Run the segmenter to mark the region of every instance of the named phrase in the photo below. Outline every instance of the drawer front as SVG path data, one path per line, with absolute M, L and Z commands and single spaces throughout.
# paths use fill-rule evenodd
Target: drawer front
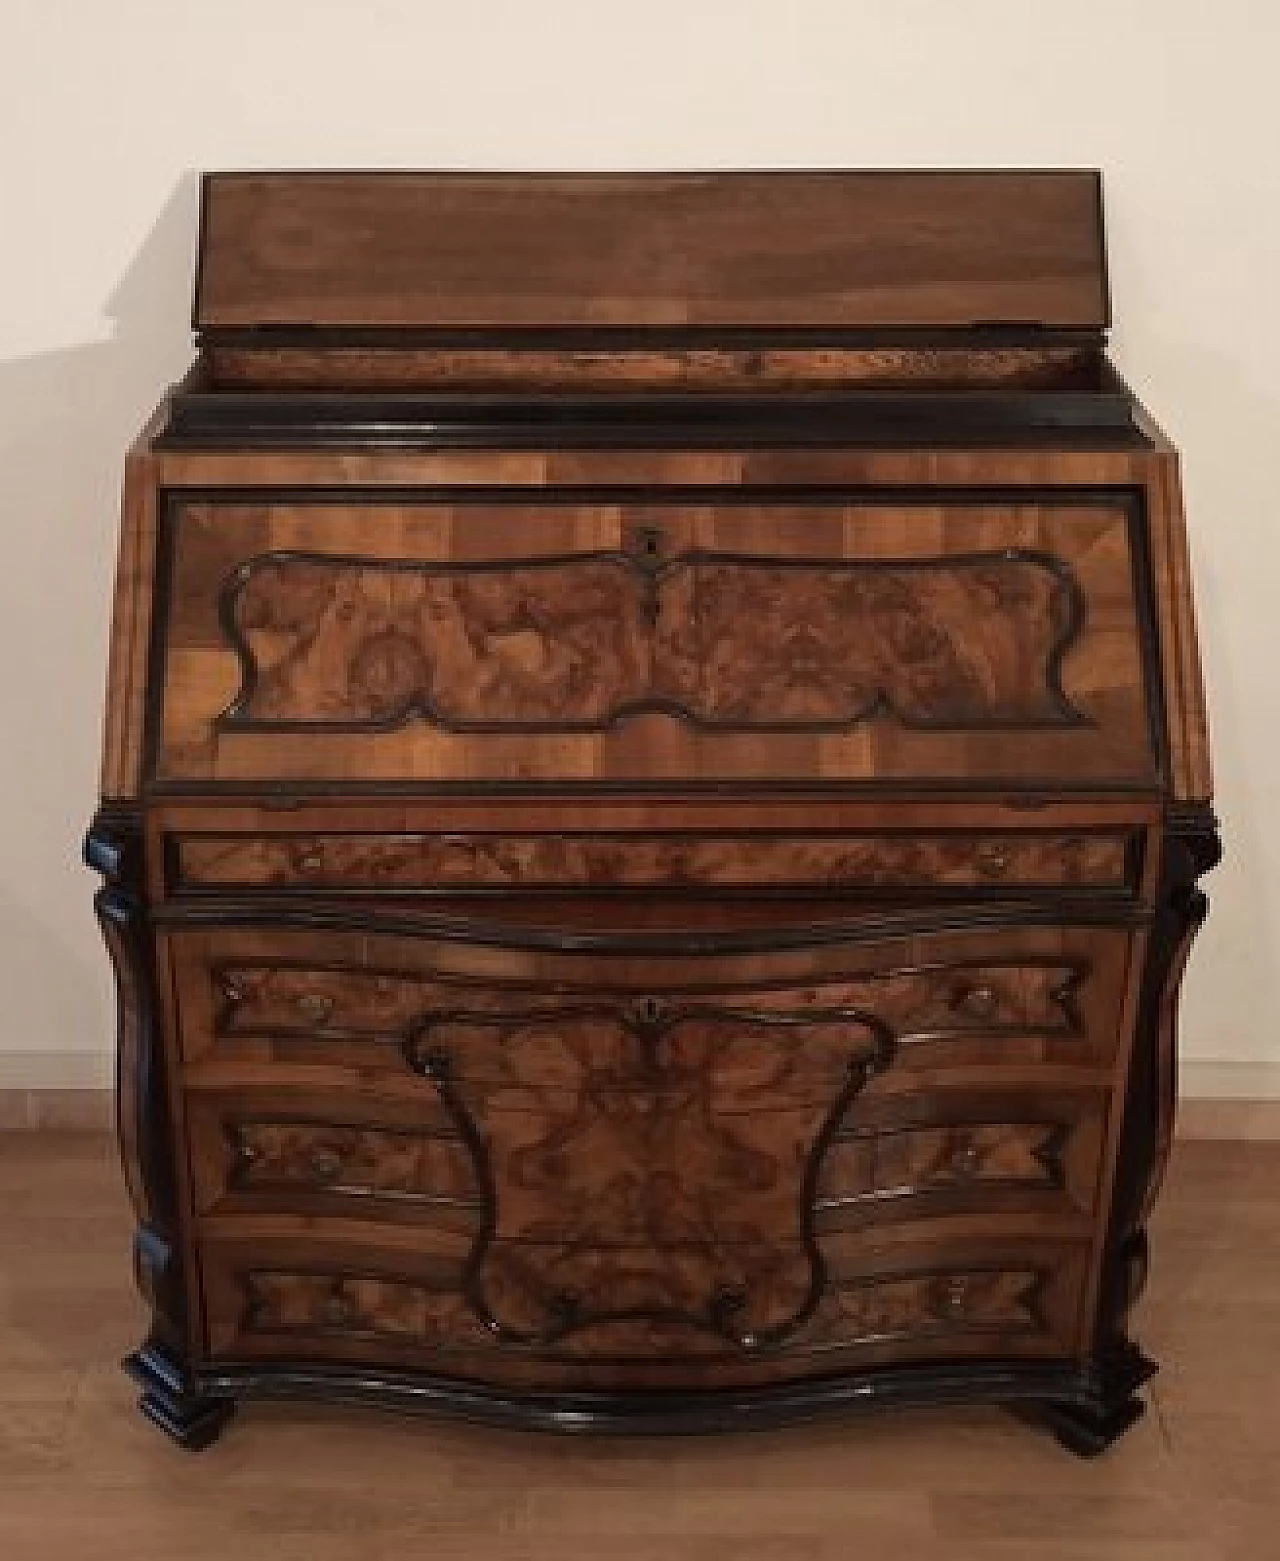
M 474 1235 L 483 1217 L 484 1195 L 473 1156 L 448 1116 L 389 1094 L 319 1091 L 299 1085 L 221 1090 L 190 1090 L 185 1103 L 197 1215 L 255 1212 L 339 1213 L 404 1222 L 425 1222 Z
M 948 893 L 1081 890 L 1093 893 L 1135 892 L 1141 850 L 1137 831 L 1103 830 L 989 832 L 903 830 L 899 832 L 708 833 L 650 832 L 615 833 L 437 833 L 286 832 L 248 835 L 196 833 L 168 837 L 168 889 L 177 894 L 261 889 L 293 893 L 507 895 L 514 891 L 583 890 L 747 892 L 832 890 Z
M 1040 1062 L 1106 1069 L 1115 1055 L 1132 934 L 1126 926 L 995 924 L 954 932 L 903 932 L 894 937 L 844 925 L 743 934 L 727 946 L 713 934 L 689 933 L 684 950 L 663 937 L 600 938 L 589 953 L 566 950 L 591 940 L 513 929 L 459 930 L 456 937 L 293 927 L 275 923 L 187 928 L 166 935 L 177 979 L 182 1047 L 189 1063 L 287 1063 L 387 1071 L 406 1078 L 434 1054 L 448 1055 L 457 1086 L 473 1096 L 509 1106 L 541 1101 L 541 1092 L 624 1091 L 697 1078 L 725 1110 L 825 1099 L 849 1065 L 882 1031 L 893 1037 L 894 1059 L 877 1083 L 905 1070 Z
M 1057 1086 L 1053 1089 L 985 1092 L 946 1088 L 886 1101 L 867 1097 L 855 1101 L 834 1135 L 817 1183 L 815 1208 L 819 1229 L 836 1229 L 873 1220 L 936 1216 L 940 1213 L 1023 1208 L 1066 1217 L 1092 1217 L 1096 1210 L 1108 1117 L 1108 1091 Z
M 1138 515 L 1126 496 L 1011 492 L 998 500 L 941 492 L 918 502 L 878 495 L 762 503 L 744 497 L 571 504 L 558 497 L 360 497 L 334 491 L 305 496 L 176 497 L 166 515 L 168 565 L 152 769 L 159 782 L 248 785 L 317 780 L 360 788 L 380 782 L 656 784 L 675 781 L 960 781 L 971 784 L 1155 786 L 1160 768 L 1145 687 L 1146 610 L 1135 596 Z
M 593 1115 L 583 1101 L 544 1090 L 542 1110 L 486 1108 L 482 1118 L 487 1164 L 438 1099 L 414 1101 L 385 1088 L 346 1092 L 295 1083 L 287 1069 L 273 1087 L 190 1088 L 185 1101 L 196 1208 L 199 1217 L 278 1212 L 426 1224 L 478 1237 L 485 1220 L 487 1187 L 502 1195 L 490 1212 L 494 1239 L 536 1240 L 558 1226 L 599 1247 L 684 1243 L 700 1231 L 696 1205 L 672 1181 L 670 1160 L 679 1152 L 683 1178 L 737 1198 L 733 1220 L 755 1232 L 792 1227 L 797 1188 L 778 1162 L 816 1136 L 826 1113 L 758 1102 L 755 1111 L 727 1111 L 699 1096 L 703 1119 L 691 1130 L 670 1090 L 636 1088 L 630 1111 L 618 1104 Z M 885 1220 L 1030 1210 L 1068 1222 L 1093 1215 L 1100 1178 L 1107 1111 L 1106 1091 L 1060 1087 L 1050 1091 L 936 1089 L 920 1099 L 855 1101 L 836 1124 L 819 1164 L 811 1198 L 815 1227 L 823 1233 Z
M 587 1252 L 568 1246 L 517 1243 L 496 1249 L 487 1291 L 472 1295 L 464 1267 L 360 1244 L 324 1243 L 306 1235 L 264 1245 L 219 1237 L 202 1248 L 209 1346 L 213 1358 L 315 1359 L 378 1364 L 482 1380 L 561 1386 L 733 1384 L 794 1379 L 891 1360 L 973 1355 L 1067 1356 L 1079 1329 L 1086 1248 L 1033 1236 L 933 1243 L 930 1249 L 894 1243 L 865 1257 L 838 1238 L 824 1252 L 827 1280 L 821 1295 L 801 1318 L 805 1276 L 762 1263 L 760 1254 L 749 1249 Z M 573 1297 L 595 1296 L 598 1311 L 574 1311 Z M 781 1342 L 770 1335 L 775 1317 L 792 1323 Z

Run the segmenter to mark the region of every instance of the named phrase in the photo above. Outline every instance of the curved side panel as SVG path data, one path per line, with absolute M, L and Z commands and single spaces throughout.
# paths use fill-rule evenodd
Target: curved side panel
M 132 811 L 104 809 L 97 814 L 85 842 L 85 861 L 106 880 L 95 896 L 94 907 L 114 969 L 117 992 L 116 1120 L 122 1166 L 135 1218 L 134 1265 L 138 1287 L 152 1314 L 146 1342 L 125 1362 L 125 1369 L 142 1385 L 142 1412 L 186 1447 L 204 1446 L 216 1436 L 232 1410 L 229 1401 L 204 1398 L 192 1392 L 187 1365 L 187 1309 L 177 1231 L 174 1175 L 165 1104 L 165 1081 L 142 885 L 142 843 L 140 821 Z
M 1083 1420 L 1068 1411 L 1050 1420 L 1069 1445 L 1084 1444 L 1084 1451 L 1098 1451 L 1142 1414 L 1136 1391 L 1157 1369 L 1128 1336 L 1128 1318 L 1145 1288 L 1148 1264 L 1147 1221 L 1163 1181 L 1171 1144 L 1176 1100 L 1176 1019 L 1180 985 L 1191 943 L 1208 910 L 1208 899 L 1197 886 L 1197 879 L 1216 865 L 1222 855 L 1216 820 L 1207 804 L 1169 810 L 1161 884 L 1142 983 L 1113 1201 L 1104 1260 L 1093 1351 L 1108 1408 L 1106 1414 Z

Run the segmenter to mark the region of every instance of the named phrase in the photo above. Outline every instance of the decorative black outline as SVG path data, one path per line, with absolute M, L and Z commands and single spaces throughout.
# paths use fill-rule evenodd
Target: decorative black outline
M 871 1035 L 870 1053 L 849 1057 L 845 1081 L 827 1111 L 806 1158 L 800 1186 L 800 1245 L 809 1263 L 809 1286 L 793 1316 L 755 1333 L 735 1328 L 732 1319 L 746 1307 L 748 1296 L 734 1289 L 714 1294 L 700 1313 L 665 1307 L 643 1307 L 601 1311 L 585 1310 L 575 1298 L 555 1295 L 547 1302 L 551 1317 L 546 1327 L 536 1332 L 510 1328 L 500 1320 L 485 1297 L 483 1269 L 490 1248 L 496 1239 L 499 1219 L 499 1197 L 485 1135 L 455 1083 L 455 1062 L 446 1047 L 432 1044 L 432 1033 L 453 1023 L 480 1026 L 564 1018 L 563 1009 L 535 1009 L 495 1015 L 483 1010 L 436 1011 L 416 1022 L 403 1041 L 403 1054 L 409 1069 L 432 1084 L 470 1151 L 482 1199 L 482 1223 L 463 1270 L 462 1291 L 473 1313 L 502 1344 L 545 1349 L 579 1330 L 622 1321 L 674 1322 L 712 1333 L 748 1353 L 778 1348 L 795 1335 L 810 1320 L 827 1287 L 826 1263 L 813 1228 L 817 1189 L 824 1157 L 850 1104 L 870 1078 L 891 1066 L 896 1043 L 892 1031 L 879 1017 L 860 1008 L 811 1009 L 796 1015 L 765 1010 L 672 1006 L 651 996 L 623 1005 L 598 1005 L 584 1011 L 610 1020 L 639 1039 L 651 1070 L 661 1076 L 660 1041 L 674 1029 L 690 1021 L 797 1028 L 825 1024 L 857 1026 Z
M 690 549 L 658 562 L 641 550 L 607 549 L 468 562 L 402 559 L 290 549 L 272 550 L 241 561 L 222 581 L 217 598 L 218 625 L 240 664 L 242 684 L 230 703 L 212 721 L 214 729 L 259 732 L 370 733 L 396 731 L 416 718 L 452 734 L 541 734 L 606 732 L 639 715 L 663 714 L 706 732 L 799 733 L 841 733 L 878 718 L 893 718 L 904 730 L 974 732 L 1090 727 L 1097 723 L 1072 705 L 1061 684 L 1062 664 L 1087 622 L 1087 603 L 1073 570 L 1057 556 L 1040 549 L 1012 548 L 901 559 L 779 556 Z M 257 570 L 288 565 L 436 576 L 507 573 L 584 567 L 603 564 L 624 568 L 639 578 L 641 613 L 652 626 L 659 612 L 661 583 L 681 570 L 702 566 L 825 572 L 836 574 L 938 571 L 1018 565 L 1044 569 L 1053 579 L 1052 613 L 1062 619 L 1045 658 L 1044 689 L 1057 709 L 1056 717 L 956 721 L 905 716 L 882 689 L 849 716 L 830 720 L 777 721 L 717 720 L 703 715 L 678 700 L 656 695 L 622 702 L 592 720 L 472 720 L 445 716 L 418 692 L 388 715 L 358 719 L 254 718 L 249 712 L 259 678 L 258 662 L 237 618 L 238 600 Z

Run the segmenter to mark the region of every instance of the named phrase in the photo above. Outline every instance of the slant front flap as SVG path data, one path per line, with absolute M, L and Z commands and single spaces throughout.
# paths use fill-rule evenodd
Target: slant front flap
M 1093 171 L 861 172 L 594 175 L 403 173 L 227 173 L 206 175 L 195 312 L 196 327 L 474 328 L 694 327 L 716 329 L 775 327 L 824 331 L 993 324 L 1097 328 L 1109 323 L 1099 178 Z

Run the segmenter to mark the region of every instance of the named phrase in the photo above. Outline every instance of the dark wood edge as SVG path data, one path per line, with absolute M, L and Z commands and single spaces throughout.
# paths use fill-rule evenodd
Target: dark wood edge
M 194 1373 L 197 1389 L 212 1398 L 310 1400 L 369 1405 L 491 1425 L 569 1433 L 695 1434 L 768 1429 L 833 1418 L 872 1408 L 977 1404 L 1058 1405 L 1089 1415 L 1103 1415 L 1114 1405 L 1115 1387 L 1097 1363 L 1010 1361 L 994 1360 L 879 1369 L 868 1373 L 825 1377 L 794 1384 L 698 1391 L 570 1392 L 506 1391 L 453 1378 L 417 1374 L 230 1361 L 204 1364 Z
M 927 934 L 1017 930 L 1032 927 L 1136 927 L 1148 925 L 1151 916 L 1140 907 L 1105 904 L 1068 908 L 1058 905 L 997 904 L 878 915 L 852 914 L 849 919 L 789 925 L 784 929 L 711 932 L 681 927 L 661 933 L 572 931 L 499 924 L 476 919 L 332 908 L 320 904 L 304 907 L 259 896 L 251 900 L 222 899 L 217 904 L 171 905 L 154 909 L 152 919 L 159 928 L 228 928 L 266 926 L 276 930 L 325 930 L 363 932 L 518 949 L 541 949 L 563 953 L 708 956 L 717 954 L 784 952 L 830 945 L 853 946 Z
M 157 997 L 149 916 L 145 895 L 143 822 L 136 809 L 104 807 L 95 815 L 84 844 L 84 861 L 105 879 L 94 898 L 94 907 L 113 966 L 117 996 L 116 1077 L 116 1116 L 118 1147 L 135 1222 L 134 1261 L 136 1285 L 150 1312 L 148 1335 L 139 1355 L 163 1362 L 174 1381 L 185 1382 L 189 1323 L 175 1166 L 177 1154 L 169 1108 L 169 1087 Z
M 1208 900 L 1196 881 L 1220 862 L 1222 850 L 1216 817 L 1207 803 L 1170 806 L 1167 811 L 1162 870 L 1140 989 L 1112 1200 L 1102 1259 L 1102 1270 L 1094 1332 L 1095 1348 L 1102 1360 L 1123 1360 L 1135 1350 L 1127 1333 L 1130 1314 L 1145 1288 L 1148 1264 L 1147 1221 L 1162 1180 L 1171 1143 L 1176 1102 L 1176 1001 L 1189 946 L 1208 912 Z

